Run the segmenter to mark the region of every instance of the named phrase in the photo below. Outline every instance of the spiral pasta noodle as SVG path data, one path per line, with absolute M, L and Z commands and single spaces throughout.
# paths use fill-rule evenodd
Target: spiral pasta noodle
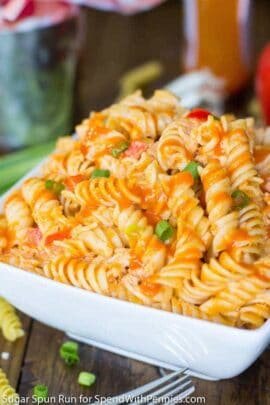
M 0 369 L 0 403 L 3 404 L 7 403 L 10 404 L 14 404 L 14 405 L 19 403 L 19 396 L 16 392 L 11 386 L 6 375 L 2 369 Z
M 82 182 L 77 185 L 74 192 L 78 202 L 82 205 L 90 205 L 97 208 L 100 204 L 110 207 L 118 204 L 121 206 L 125 206 L 130 205 L 133 203 L 137 203 L 139 204 L 141 200 L 140 197 L 133 192 L 126 179 L 118 179 L 112 177 L 108 179 L 104 178 L 100 178 L 88 180 Z
M 201 310 L 209 315 L 224 314 L 237 310 L 253 299 L 259 294 L 270 288 L 270 263 L 269 258 L 260 260 L 254 264 L 255 272 L 248 277 L 241 278 L 239 281 L 232 282 L 230 283 L 214 297 L 206 301 L 200 306 Z
M 3 335 L 8 341 L 13 342 L 18 339 L 24 335 L 24 332 L 22 328 L 22 325 L 16 313 L 14 308 L 4 299 L 0 297 L 0 327 L 2 331 Z
M 172 311 L 175 313 L 181 314 L 182 315 L 191 317 L 219 323 L 227 325 L 234 326 L 234 325 L 235 324 L 225 317 L 221 315 L 212 316 L 208 316 L 207 314 L 200 310 L 198 306 L 188 303 L 180 299 L 178 299 L 174 297 L 172 300 Z
M 118 228 L 125 236 L 125 240 L 127 244 L 131 249 L 131 250 L 141 263 L 141 267 L 138 267 L 139 271 L 142 271 L 142 266 L 144 277 L 152 274 L 157 270 L 161 268 L 165 262 L 166 250 L 165 246 L 160 243 L 154 232 L 153 227 L 149 225 L 147 219 L 140 210 L 136 210 L 134 207 L 130 207 L 122 211 L 115 209 L 113 215 L 114 221 Z
M 244 326 L 250 328 L 256 328 L 262 325 L 270 316 L 270 298 L 269 291 L 265 292 L 257 296 L 251 301 L 241 308 L 239 312 L 238 321 L 239 326 L 243 327 Z
M 20 193 L 15 193 L 8 199 L 5 205 L 5 214 L 7 221 L 9 229 L 13 231 L 14 235 L 13 236 L 13 240 L 12 244 L 15 245 L 23 242 L 26 238 L 28 229 L 32 227 L 34 222 L 31 211 L 29 207 L 23 198 Z
M 121 261 L 123 263 L 115 262 L 113 256 L 109 262 L 100 257 L 93 258 L 92 260 L 85 260 L 82 258 L 76 258 L 61 256 L 45 265 L 44 269 L 44 273 L 47 277 L 66 284 L 70 284 L 74 286 L 105 295 L 113 295 L 111 290 L 116 289 L 115 284 L 115 279 L 117 278 L 121 279 L 125 271 L 125 264 L 128 263 L 129 257 L 123 254 Z
M 65 216 L 63 214 L 63 208 L 60 203 L 56 195 L 50 191 L 46 189 L 45 184 L 43 180 L 36 178 L 27 180 L 22 187 L 22 193 L 25 200 L 32 210 L 32 214 L 34 219 L 36 223 L 39 227 L 43 235 L 47 235 L 53 233 L 66 226 L 67 221 Z
M 115 129 L 128 135 L 133 140 L 142 138 L 143 134 L 147 134 L 148 138 L 157 138 L 176 115 L 183 112 L 178 106 L 177 99 L 169 93 L 161 90 L 155 92 L 154 96 L 150 99 L 146 101 L 141 95 L 139 91 L 123 100 L 118 104 L 114 105 L 105 111 L 106 121 L 106 125 L 110 128 Z
M 174 169 L 174 170 L 178 169 L 179 170 L 183 169 L 186 164 L 192 159 L 197 149 L 197 141 L 195 136 L 191 136 L 197 126 L 196 122 L 183 118 L 174 121 L 169 125 L 165 129 L 162 133 L 157 145 L 157 159 L 160 165 L 163 170 Z
M 168 206 L 170 207 L 173 217 L 176 218 L 180 217 L 182 220 L 187 222 L 196 231 L 206 247 L 209 247 L 212 238 L 210 231 L 210 223 L 208 218 L 206 218 L 193 189 L 194 181 L 193 177 L 188 172 L 182 172 L 169 177 L 164 176 L 160 176 L 161 182 L 168 197 Z
M 270 216 L 269 129 L 255 129 L 253 118 L 236 119 L 233 115 L 215 116 L 201 109 L 185 110 L 174 95 L 164 90 L 158 90 L 147 100 L 139 90 L 110 107 L 92 113 L 76 129 L 76 137 L 63 137 L 58 140 L 55 151 L 43 165 L 39 174 L 24 181 L 6 199 L 0 219 L 0 261 L 4 263 L 3 270 L 10 265 L 66 285 L 182 315 L 231 326 L 251 329 L 259 327 L 270 318 L 269 292 L 270 288 Z M 11 341 L 22 334 L 22 329 L 14 310 L 4 301 L 0 299 L 0 325 L 4 333 Z
M 228 241 L 230 242 L 233 232 L 237 229 L 239 221 L 239 215 L 237 211 L 232 210 L 233 204 L 231 196 L 231 185 L 225 169 L 223 168 L 218 160 L 209 160 L 209 162 L 201 172 L 201 177 L 206 197 L 208 215 L 213 236 L 212 246 L 215 257 L 220 251 L 225 250 L 228 245 Z
M 197 154 L 196 159 L 205 165 L 209 159 L 216 159 L 224 161 L 224 156 L 222 152 L 222 143 L 224 136 L 224 131 L 220 121 L 216 119 L 212 116 L 209 116 L 206 122 L 202 123 L 199 127 L 197 131 L 197 138 L 199 146 Z
M 245 260 L 249 262 L 260 255 L 265 239 L 265 231 L 263 221 L 262 207 L 263 205 L 263 194 L 260 187 L 262 180 L 258 175 L 252 157 L 249 140 L 243 129 L 237 129 L 229 131 L 225 144 L 225 148 L 227 156 L 227 165 L 232 184 L 232 191 L 239 190 L 245 193 L 250 199 L 250 204 L 239 211 L 239 215 L 240 223 L 240 227 L 248 232 L 248 234 L 251 238 L 251 240 L 245 248 Z

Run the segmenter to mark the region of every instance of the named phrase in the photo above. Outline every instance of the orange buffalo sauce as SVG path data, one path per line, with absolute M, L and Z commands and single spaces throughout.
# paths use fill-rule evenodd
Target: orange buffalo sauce
M 97 112 L 93 113 L 92 113 L 90 118 L 89 121 L 89 127 L 100 127 L 104 126 L 104 121 L 106 117 L 103 113 Z
M 204 186 L 204 189 L 208 190 L 210 188 L 218 182 L 224 178 L 224 174 L 222 171 L 218 170 L 214 170 L 213 172 L 209 172 L 205 175 L 202 176 L 202 182 Z
M 136 271 L 137 270 L 141 268 L 142 268 L 143 265 L 141 260 L 138 256 L 133 253 L 131 254 L 130 263 L 130 270 Z
M 74 191 L 75 188 L 77 184 L 78 184 L 84 180 L 86 180 L 86 177 L 83 175 L 74 175 L 76 176 L 71 176 L 67 177 L 64 181 L 64 183 L 68 190 L 73 191 Z
M 229 202 L 229 203 L 232 202 L 232 198 L 231 197 L 228 193 L 224 192 L 220 192 L 213 195 L 212 200 L 214 204 L 217 204 Z
M 8 250 L 12 248 L 14 244 L 14 242 L 16 239 L 16 234 L 14 230 L 8 228 L 6 231 L 7 242 L 7 246 L 6 246 Z
M 234 231 L 231 237 L 232 241 L 232 243 L 235 247 L 236 245 L 238 246 L 243 242 L 250 242 L 251 238 L 247 231 L 243 229 L 238 229 Z
M 270 156 L 270 146 L 257 146 L 254 151 L 254 156 L 255 164 L 258 164 L 262 162 L 269 156 Z
M 194 184 L 194 179 L 192 175 L 192 174 L 187 171 L 182 171 L 184 172 L 181 172 L 171 176 L 167 181 L 166 179 L 166 184 L 167 188 L 166 192 L 168 196 L 171 196 L 174 191 L 176 187 L 182 184 L 188 187 L 192 187 Z
M 103 126 L 96 126 L 98 127 L 93 127 L 90 132 L 90 136 L 91 140 L 94 140 L 99 138 L 103 135 L 105 135 L 111 132 L 111 129 L 109 129 Z
M 220 156 L 224 153 L 221 142 L 220 140 L 219 143 L 215 146 L 214 151 L 213 150 L 215 156 Z
M 82 143 L 80 147 L 80 150 L 84 156 L 86 156 L 88 152 L 89 149 L 87 145 L 83 143 Z
M 227 249 L 229 253 L 233 254 L 235 248 L 238 247 L 245 245 L 250 242 L 252 238 L 250 236 L 246 230 L 242 229 L 237 229 L 233 231 L 229 236 L 227 244 L 227 247 L 223 247 Z
M 145 211 L 144 212 L 144 216 L 147 218 L 147 222 L 150 224 L 148 225 L 154 226 L 160 221 L 161 217 L 154 212 L 148 209 Z
M 147 279 L 144 279 L 140 285 L 141 290 L 145 295 L 150 296 L 154 296 L 160 292 L 161 288 L 161 286 L 152 282 Z
M 91 216 L 92 215 L 92 211 L 98 208 L 98 203 L 93 200 L 92 199 L 91 203 L 88 203 L 87 207 L 82 208 L 75 216 L 74 219 L 74 226 L 77 225 L 75 224 L 80 225 L 82 221 L 86 218 Z

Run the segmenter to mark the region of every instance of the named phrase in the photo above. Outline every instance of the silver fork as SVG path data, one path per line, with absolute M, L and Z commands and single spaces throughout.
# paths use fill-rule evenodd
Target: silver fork
M 183 373 L 188 369 L 181 369 L 167 375 L 121 395 L 109 398 L 102 402 L 102 405 L 113 405 L 131 403 L 149 405 L 159 403 L 164 403 L 167 405 L 173 404 L 185 398 L 189 395 L 194 392 L 195 389 L 189 375 Z M 98 402 L 93 403 L 97 404 Z

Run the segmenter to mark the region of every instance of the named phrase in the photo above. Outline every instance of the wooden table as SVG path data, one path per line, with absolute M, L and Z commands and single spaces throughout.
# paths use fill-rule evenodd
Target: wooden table
M 159 87 L 180 73 L 180 50 L 184 47 L 181 32 L 181 16 L 182 10 L 178 1 L 171 1 L 160 7 L 147 13 L 130 17 L 124 17 L 113 14 L 90 10 L 83 11 L 86 27 L 84 38 L 83 51 L 78 74 L 78 81 L 75 99 L 75 122 L 88 115 L 90 109 L 98 109 L 113 101 L 118 91 L 118 80 L 125 71 L 146 61 L 153 60 L 161 60 L 165 68 L 164 76 L 154 86 Z M 0 352 L 10 352 L 10 360 L 0 360 L 0 365 L 9 375 L 12 384 L 22 396 L 31 395 L 31 388 L 38 383 L 48 384 L 50 395 L 65 394 L 67 403 L 69 396 L 114 395 L 151 380 L 159 375 L 156 368 L 84 345 L 80 346 L 81 363 L 73 369 L 66 368 L 58 354 L 60 345 L 65 338 L 64 334 L 21 315 L 26 332 L 26 336 L 15 344 L 8 344 L 0 337 Z M 229 380 L 217 382 L 210 382 L 194 379 L 196 390 L 194 395 L 199 398 L 197 403 L 205 403 L 209 405 L 235 404 L 240 405 L 270 405 L 270 350 L 267 350 L 253 366 L 239 377 Z M 270 4 L 269 0 L 256 0 L 255 15 L 255 49 L 257 54 L 266 41 L 270 39 L 270 26 L 269 22 Z M 77 377 L 80 370 L 88 370 L 97 374 L 97 382 L 94 387 L 88 390 L 81 389 L 77 383 Z M 245 111 L 245 103 L 250 91 L 239 97 L 235 98 L 228 104 L 227 109 L 241 111 Z

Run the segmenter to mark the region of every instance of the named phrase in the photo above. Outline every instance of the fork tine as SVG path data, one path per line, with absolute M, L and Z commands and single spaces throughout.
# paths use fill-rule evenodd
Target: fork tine
M 182 400 L 191 394 L 195 391 L 195 388 L 192 384 L 192 386 L 188 388 L 183 392 L 179 393 L 180 394 L 176 396 L 169 401 L 168 400 L 167 405 L 171 405 L 176 403 Z
M 189 380 L 190 382 L 190 378 L 189 375 L 185 375 L 177 379 L 171 383 L 162 387 L 159 389 L 151 393 L 152 396 L 157 397 L 161 394 L 162 394 L 167 391 L 175 387 L 176 386 L 180 387 L 179 386 L 180 383 L 184 384 L 186 380 Z
M 111 403 L 116 404 L 120 402 L 123 403 L 127 398 L 129 399 L 145 395 L 150 391 L 169 381 L 174 378 L 175 378 L 183 373 L 188 369 L 186 367 L 185 369 L 181 369 L 160 378 L 135 389 L 115 397 L 110 398 L 108 401 L 105 401 L 105 405 L 107 403 Z
M 147 402 L 147 405 L 151 405 L 155 402 L 155 403 L 160 401 L 161 402 L 166 399 L 168 399 L 173 396 L 178 398 L 185 398 L 188 394 L 189 396 L 189 391 L 193 392 L 194 388 L 193 384 L 188 375 L 186 375 L 183 377 L 178 379 L 172 383 L 168 385 L 167 385 L 159 390 L 152 393 L 151 395 L 155 400 L 155 401 Z M 166 401 L 166 405 L 174 401 L 175 403 L 176 399 L 174 398 L 170 398 L 172 399 Z M 158 399 L 158 397 L 161 393 L 163 394 Z M 191 383 L 192 387 L 188 387 Z M 176 387 L 174 386 L 177 385 Z

